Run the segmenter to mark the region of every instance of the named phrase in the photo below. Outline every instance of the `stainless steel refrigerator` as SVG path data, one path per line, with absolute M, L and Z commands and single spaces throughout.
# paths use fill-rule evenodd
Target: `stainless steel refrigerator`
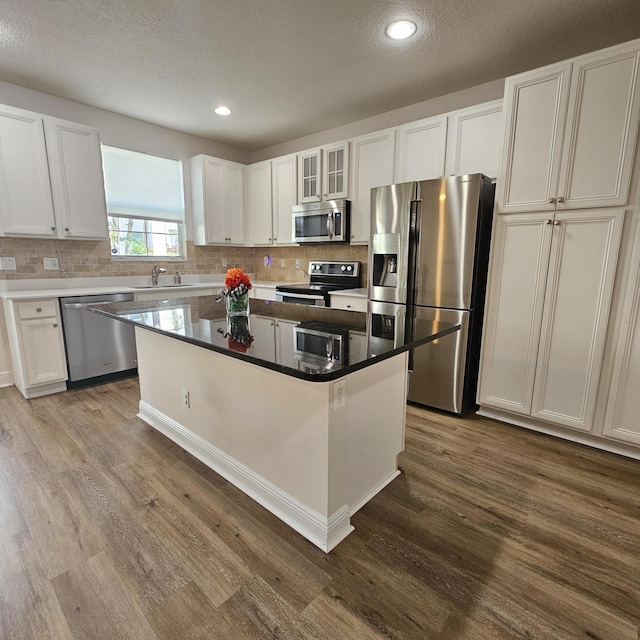
M 415 318 L 460 323 L 460 331 L 418 348 L 410 354 L 408 401 L 462 415 L 476 407 L 475 402 L 493 206 L 495 189 L 489 178 L 479 173 L 432 180 L 391 185 L 372 189 L 371 235 L 369 249 L 369 272 L 368 285 L 370 311 L 387 326 L 387 332 L 409 331 Z

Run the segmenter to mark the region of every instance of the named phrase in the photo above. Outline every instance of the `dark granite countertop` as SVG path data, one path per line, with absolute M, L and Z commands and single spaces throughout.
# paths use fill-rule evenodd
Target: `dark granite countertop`
M 95 305 L 91 310 L 149 330 L 292 376 L 310 381 L 321 382 L 331 381 L 459 330 L 460 326 L 449 323 L 414 319 L 407 320 L 376 314 L 251 299 L 249 316 L 227 318 L 224 301 L 216 304 L 215 297 L 208 296 L 113 303 Z M 334 353 L 327 355 L 327 345 Z

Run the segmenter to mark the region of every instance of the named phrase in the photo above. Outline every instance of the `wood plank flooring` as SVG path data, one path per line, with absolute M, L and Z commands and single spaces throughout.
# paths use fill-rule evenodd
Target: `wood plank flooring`
M 355 533 L 326 555 L 250 499 L 137 418 L 138 379 L 130 379 L 27 401 L 13 387 L 0 389 L 0 639 L 5 640 L 240 640 L 258 638 L 345 640 L 407 639 L 434 640 L 568 639 L 637 640 L 640 621 L 640 463 L 474 416 L 460 419 L 409 406 L 406 449 L 399 459 L 403 473 L 354 516 Z

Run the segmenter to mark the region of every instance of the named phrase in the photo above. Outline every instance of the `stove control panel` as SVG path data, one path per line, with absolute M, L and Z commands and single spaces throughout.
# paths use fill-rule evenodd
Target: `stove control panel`
M 309 274 L 312 276 L 316 275 L 327 276 L 347 276 L 358 277 L 360 272 L 360 262 L 333 262 L 312 260 L 309 264 Z

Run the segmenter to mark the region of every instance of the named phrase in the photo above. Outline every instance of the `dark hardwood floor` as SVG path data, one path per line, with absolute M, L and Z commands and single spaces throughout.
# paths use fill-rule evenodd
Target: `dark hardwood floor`
M 257 638 L 499 640 L 503 638 L 637 640 L 640 621 L 640 463 L 477 417 L 455 418 L 408 406 L 406 451 L 399 459 L 403 473 L 351 519 L 357 529 L 329 555 L 322 552 L 221 478 L 137 418 L 138 387 L 136 378 L 27 401 L 13 387 L 0 390 L 0 632 L 1 640 L 196 640 Z

